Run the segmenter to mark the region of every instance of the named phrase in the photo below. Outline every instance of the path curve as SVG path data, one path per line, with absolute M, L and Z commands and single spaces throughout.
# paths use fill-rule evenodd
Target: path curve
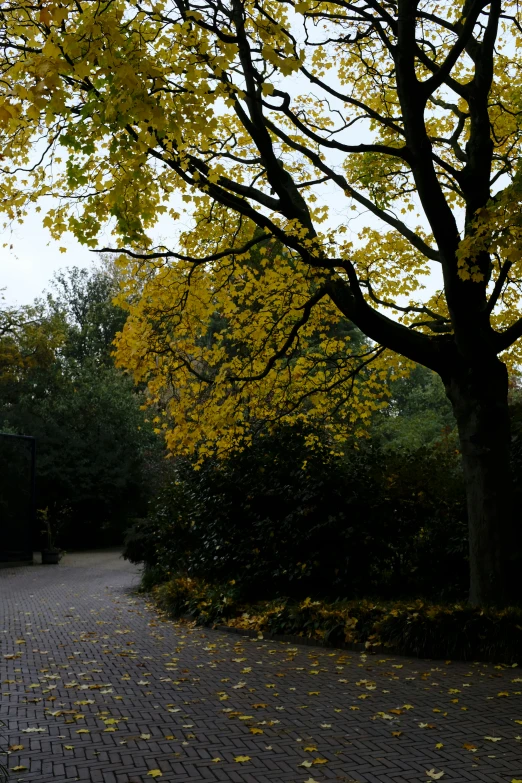
M 0 745 L 10 745 L 9 765 L 13 782 L 88 781 L 92 783 L 143 783 L 154 780 L 182 783 L 327 783 L 415 783 L 440 779 L 444 783 L 509 783 L 522 777 L 522 670 L 503 666 L 413 660 L 384 654 L 365 655 L 246 638 L 159 620 L 145 598 L 135 595 L 139 572 L 113 551 L 67 555 L 60 565 L 0 570 L 0 721 Z

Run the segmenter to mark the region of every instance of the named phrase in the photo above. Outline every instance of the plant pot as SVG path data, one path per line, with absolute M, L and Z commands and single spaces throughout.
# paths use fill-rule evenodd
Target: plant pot
M 61 558 L 61 554 L 62 554 L 60 550 L 42 550 L 42 564 L 58 564 Z

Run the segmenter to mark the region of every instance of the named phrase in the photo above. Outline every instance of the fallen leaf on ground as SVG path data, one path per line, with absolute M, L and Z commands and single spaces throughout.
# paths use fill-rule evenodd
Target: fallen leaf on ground
M 147 775 L 152 777 L 154 778 L 162 776 L 164 774 L 158 769 L 153 769 L 148 772 Z
M 434 768 L 431 769 L 426 771 L 426 774 L 429 778 L 433 780 L 437 780 L 441 778 L 444 774 L 444 772 L 443 771 L 436 773 Z
M 251 760 L 251 757 L 242 755 L 234 757 L 234 761 L 237 763 L 242 763 L 247 762 Z

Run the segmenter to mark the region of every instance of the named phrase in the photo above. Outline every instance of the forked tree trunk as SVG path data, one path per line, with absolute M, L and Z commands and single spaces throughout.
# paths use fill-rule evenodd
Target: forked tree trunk
M 459 370 L 445 380 L 447 394 L 452 404 L 458 427 L 467 497 L 469 536 L 470 588 L 469 598 L 471 603 L 477 605 L 508 605 L 518 603 L 521 595 L 520 585 L 522 581 L 519 519 L 513 507 L 513 487 L 510 464 L 510 426 L 508 404 L 508 378 L 506 366 L 496 358 L 479 368 Z

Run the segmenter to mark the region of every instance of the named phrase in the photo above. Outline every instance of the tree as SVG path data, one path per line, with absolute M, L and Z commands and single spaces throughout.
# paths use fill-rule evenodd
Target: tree
M 39 508 L 48 508 L 51 523 L 58 533 L 58 542 L 65 547 L 91 547 L 119 543 L 129 520 L 144 513 L 147 499 L 146 472 L 145 463 L 154 451 L 157 439 L 144 422 L 144 415 L 140 408 L 142 399 L 133 389 L 131 380 L 111 367 L 97 368 L 90 362 L 83 367 L 79 367 L 74 376 L 59 376 L 50 394 L 39 397 L 25 395 L 20 397 L 14 410 L 5 418 L 19 431 L 23 430 L 37 437 L 38 453 L 37 491 Z
M 519 279 L 522 181 L 516 167 L 520 152 L 520 10 L 515 0 L 465 0 L 461 3 L 408 0 L 132 0 L 91 3 L 80 0 L 32 4 L 19 0 L 1 5 L 3 208 L 10 220 L 21 219 L 28 204 L 52 193 L 61 197 L 43 219 L 56 238 L 68 229 L 93 248 L 108 219 L 139 283 L 120 345 L 121 362 L 150 385 L 151 398 L 170 395 L 171 403 L 164 423 L 170 445 L 189 450 L 210 437 L 223 449 L 248 431 L 249 411 L 291 417 L 306 402 L 309 413 L 325 417 L 352 396 L 353 424 L 365 416 L 380 373 L 388 373 L 391 352 L 432 369 L 441 376 L 458 424 L 468 501 L 471 581 L 470 598 L 474 603 L 509 602 L 520 597 L 520 526 L 515 522 L 509 462 L 508 363 L 520 359 Z M 215 310 L 221 310 L 250 349 L 227 363 L 217 344 L 208 354 L 197 343 Z M 194 225 L 179 236 L 177 251 L 153 247 L 149 232 L 161 213 L 179 219 L 171 198 L 175 192 L 192 205 Z M 348 318 L 372 341 L 368 355 L 351 357 L 346 341 L 329 342 L 326 324 Z M 432 264 L 441 269 L 442 291 L 423 299 L 420 290 Z M 248 267 L 248 251 L 256 245 L 268 249 L 262 273 Z M 377 367 L 359 384 L 359 368 L 376 354 Z M 320 354 L 301 349 L 316 334 L 323 334 Z M 268 252 L 275 238 L 293 259 Z M 350 208 L 365 211 L 350 231 Z M 244 315 L 233 306 L 236 294 L 243 299 Z
M 85 271 L 73 268 L 57 275 L 57 296 L 21 309 L 6 308 L 0 312 L 0 430 L 37 437 L 37 471 L 38 507 L 48 508 L 50 521 L 58 536 L 59 543 L 68 546 L 90 546 L 119 542 L 129 519 L 144 513 L 148 494 L 147 480 L 161 456 L 161 446 L 143 412 L 143 396 L 133 387 L 132 380 L 114 368 L 111 356 L 112 342 L 123 313 L 111 303 L 115 288 L 104 270 Z M 7 477 L 18 470 L 13 463 Z M 21 492 L 19 481 L 14 492 Z
M 65 357 L 81 364 L 88 360 L 99 366 L 113 366 L 114 362 L 112 356 L 115 336 L 123 327 L 127 313 L 121 308 L 113 304 L 113 300 L 119 292 L 118 276 L 112 264 L 106 264 L 105 267 L 90 270 L 73 267 L 56 274 L 52 283 L 52 290 L 47 296 L 47 304 L 51 311 L 65 317 L 66 329 L 66 338 L 63 352 Z
M 420 365 L 416 365 L 407 377 L 402 377 L 390 383 L 390 398 L 388 406 L 377 413 L 373 419 L 371 433 L 372 443 L 385 452 L 394 451 L 414 452 L 423 446 L 430 446 L 447 439 L 456 451 L 458 445 L 455 436 L 455 420 L 452 413 L 451 405 L 445 394 L 444 386 L 436 374 Z
M 5 306 L 0 309 L 0 398 L 4 406 L 11 408 L 15 406 L 21 394 L 33 394 L 38 381 L 47 376 L 56 363 L 58 353 L 64 342 L 65 336 L 65 324 L 61 313 L 54 313 L 50 318 L 40 302 L 33 305 L 18 308 Z

